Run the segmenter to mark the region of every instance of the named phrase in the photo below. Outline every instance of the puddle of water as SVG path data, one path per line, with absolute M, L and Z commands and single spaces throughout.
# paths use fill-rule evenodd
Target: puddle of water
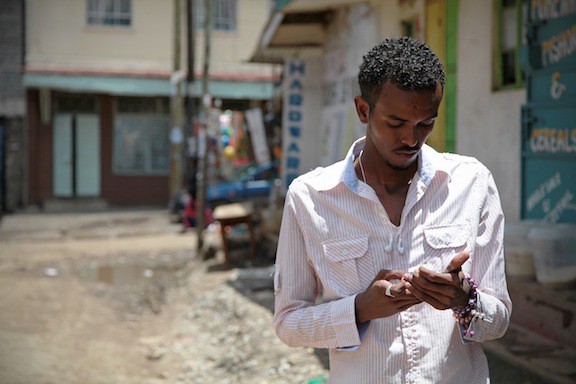
M 116 286 L 137 285 L 153 283 L 162 277 L 170 276 L 174 276 L 174 273 L 181 269 L 185 266 L 185 262 L 179 261 L 174 261 L 166 262 L 145 260 L 147 261 L 118 263 L 114 264 L 92 265 L 79 270 L 78 275 L 80 279 L 84 281 L 105 283 Z

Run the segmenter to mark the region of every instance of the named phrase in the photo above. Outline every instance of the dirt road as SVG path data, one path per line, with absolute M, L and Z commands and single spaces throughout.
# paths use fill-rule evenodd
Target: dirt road
M 268 259 L 261 258 L 260 268 L 223 268 L 221 254 L 204 262 L 195 257 L 196 242 L 194 233 L 179 234 L 180 226 L 170 223 L 164 210 L 143 210 L 139 211 L 80 214 L 24 214 L 5 216 L 0 222 L 0 384 L 93 384 L 191 383 L 195 384 L 234 383 L 306 384 L 327 376 L 326 352 L 311 349 L 289 348 L 278 340 L 271 325 L 273 296 Z M 492 383 L 544 384 L 549 382 L 488 352 Z M 219 233 L 212 233 L 207 240 L 218 245 Z M 242 248 L 236 248 L 236 256 L 242 257 Z
M 312 379 L 328 375 L 321 359 L 313 350 L 287 348 L 277 339 L 272 328 L 270 306 L 273 298 L 266 269 L 243 270 L 222 268 L 220 255 L 208 261 L 195 259 L 195 239 L 192 233 L 180 234 L 178 225 L 169 223 L 164 211 L 142 211 L 83 214 L 42 214 L 7 216 L 0 222 L 0 369 L 0 383 L 59 383 L 307 383 Z

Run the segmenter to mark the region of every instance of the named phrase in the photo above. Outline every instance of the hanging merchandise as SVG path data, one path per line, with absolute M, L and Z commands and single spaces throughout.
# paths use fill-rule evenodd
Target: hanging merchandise
M 250 132 L 250 136 L 256 163 L 259 165 L 266 165 L 271 163 L 270 153 L 266 137 L 266 134 L 264 124 L 264 117 L 260 108 L 252 108 L 254 109 L 247 110 L 245 114 Z
M 233 166 L 237 168 L 244 167 L 250 164 L 251 160 L 250 151 L 250 145 L 244 121 L 244 114 L 239 111 L 234 111 L 232 115 L 232 124 L 233 132 L 230 143 L 236 150 L 236 155 L 232 162 Z
M 234 159 L 235 155 L 236 155 L 236 151 L 234 147 L 230 145 L 229 145 L 225 147 L 223 152 L 224 156 L 225 159 L 230 160 Z

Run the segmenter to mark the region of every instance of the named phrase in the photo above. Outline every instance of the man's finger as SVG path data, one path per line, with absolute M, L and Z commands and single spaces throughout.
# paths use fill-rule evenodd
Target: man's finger
M 420 277 L 414 277 L 410 283 L 412 284 L 408 288 L 408 289 L 412 288 L 411 291 L 416 290 L 420 293 L 432 297 L 439 302 L 446 304 L 450 302 L 452 296 L 456 294 L 455 290 L 459 288 L 454 287 L 456 286 L 449 285 L 444 282 L 439 284 L 432 282 L 420 275 Z M 452 275 L 450 274 L 444 274 L 444 276 L 449 277 Z
M 464 263 L 468 260 L 470 256 L 469 252 L 462 252 L 457 254 L 452 258 L 452 259 L 448 265 L 445 270 L 445 272 L 450 272 L 454 271 L 459 270 Z
M 437 298 L 425 292 L 420 290 L 418 287 L 413 284 L 407 283 L 407 288 L 413 295 L 419 299 L 428 303 L 437 309 L 441 310 L 449 308 L 450 306 L 442 302 Z M 441 295 L 442 300 L 446 300 L 447 297 Z
M 390 284 L 386 289 L 386 295 L 390 297 L 403 297 L 401 296 L 406 290 L 405 282 L 401 281 L 395 284 Z M 389 291 L 390 295 L 387 295 Z
M 404 271 L 396 270 L 388 270 L 382 269 L 384 270 L 380 270 L 376 276 L 376 280 L 390 280 L 399 279 L 403 276 L 405 272 Z

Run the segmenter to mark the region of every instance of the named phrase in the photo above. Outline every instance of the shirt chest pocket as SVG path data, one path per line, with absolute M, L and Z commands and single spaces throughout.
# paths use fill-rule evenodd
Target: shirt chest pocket
M 322 243 L 324 255 L 326 260 L 326 267 L 328 278 L 325 284 L 337 294 L 343 297 L 349 296 L 363 291 L 360 272 L 362 268 L 361 265 L 368 250 L 368 235 L 364 234 L 351 237 L 327 240 Z
M 468 241 L 470 237 L 470 226 L 465 222 L 460 224 L 454 224 L 434 226 L 424 228 L 424 250 L 426 258 L 426 263 L 429 268 L 436 271 L 443 271 L 447 267 L 451 260 L 456 254 L 467 250 Z

